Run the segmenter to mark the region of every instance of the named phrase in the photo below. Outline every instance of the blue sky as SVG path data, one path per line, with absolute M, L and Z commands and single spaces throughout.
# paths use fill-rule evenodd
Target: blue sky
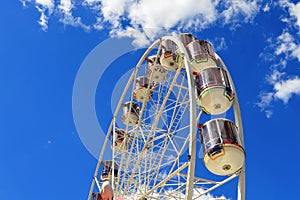
M 247 199 L 296 199 L 298 195 L 299 162 L 298 147 L 300 138 L 298 129 L 300 105 L 300 2 L 287 0 L 271 1 L 252 0 L 228 1 L 218 1 L 206 0 L 199 4 L 197 0 L 182 1 L 176 0 L 171 3 L 163 3 L 159 1 L 132 0 L 112 1 L 88 0 L 75 1 L 63 0 L 59 1 L 49 0 L 23 0 L 19 1 L 4 1 L 0 9 L 0 56 L 1 60 L 0 73 L 1 96 L 0 129 L 1 136 L 0 145 L 0 199 L 16 200 L 21 198 L 31 200 L 42 198 L 46 200 L 61 199 L 86 199 L 96 163 L 96 160 L 83 144 L 74 122 L 72 107 L 73 89 L 75 81 L 83 62 L 97 45 L 110 38 L 130 38 L 137 49 L 145 47 L 160 36 L 180 32 L 191 32 L 199 39 L 206 39 L 212 42 L 217 52 L 227 65 L 235 83 L 242 112 L 245 137 L 247 176 Z M 100 126 L 106 131 L 109 119 L 100 114 L 102 109 L 109 114 L 105 107 L 110 90 L 101 87 L 105 78 L 99 81 L 96 96 L 96 108 Z M 113 83 L 134 65 L 142 51 L 136 51 L 119 71 L 111 69 L 105 72 L 106 79 L 110 76 Z M 230 191 L 228 195 L 224 191 L 219 191 L 229 198 L 235 199 L 235 191 Z

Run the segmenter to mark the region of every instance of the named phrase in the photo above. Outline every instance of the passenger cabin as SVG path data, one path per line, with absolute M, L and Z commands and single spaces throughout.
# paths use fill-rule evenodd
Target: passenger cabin
M 183 44 L 184 47 L 184 49 L 185 47 L 188 52 L 187 48 L 188 44 L 196 40 L 195 36 L 191 35 L 193 34 L 184 33 L 183 34 L 179 34 L 176 36 L 179 41 Z M 178 65 L 180 65 L 183 61 L 182 53 L 184 53 L 184 52 L 180 52 L 178 48 L 178 46 L 176 50 L 175 63 Z
M 114 169 L 112 166 L 113 163 L 112 160 L 101 161 L 102 166 L 101 179 L 101 181 L 103 181 L 107 179 L 110 181 L 112 180 L 112 176 L 113 174 L 115 178 L 116 176 L 117 178 L 118 174 L 119 167 L 117 163 L 114 163 Z
M 245 157 L 245 153 L 239 136 L 238 129 L 235 124 L 231 121 L 227 119 L 222 118 L 218 118 L 207 121 L 201 128 L 200 131 L 200 137 L 202 150 L 204 158 L 203 159 L 205 165 L 208 170 L 217 175 L 229 175 L 234 173 L 241 169 L 244 163 Z
M 131 140 L 131 138 L 128 134 L 127 135 L 123 129 L 118 129 L 114 131 L 112 131 L 112 135 L 113 139 L 115 142 L 112 141 L 111 147 L 115 152 L 119 152 L 119 153 L 127 150 Z
M 196 40 L 191 42 L 187 45 L 188 55 L 191 61 L 191 65 L 193 72 L 194 75 L 196 75 L 202 70 L 207 69 L 205 68 L 217 67 L 217 63 L 214 50 L 212 44 L 205 40 Z
M 176 61 L 176 45 L 172 42 L 174 41 L 168 40 L 163 40 L 162 43 L 162 52 L 160 57 L 160 61 L 161 65 L 163 65 L 166 69 L 171 70 L 177 70 L 179 66 L 178 67 L 178 63 L 174 62 Z
M 157 55 L 153 55 L 146 58 L 147 76 L 150 80 L 150 81 L 159 82 L 163 82 L 161 81 L 165 80 L 167 74 L 167 70 L 164 66 L 160 64 L 160 59 L 155 56 Z
M 177 39 L 181 41 L 181 43 L 185 46 L 183 47 L 187 47 L 187 45 L 193 41 L 197 40 L 196 39 L 195 36 L 191 35 L 193 34 L 185 33 L 181 33 L 183 34 L 179 34 L 177 35 Z
M 146 102 L 150 100 L 152 96 L 153 90 L 152 90 L 154 86 L 153 85 L 150 81 L 150 79 L 146 76 L 141 76 L 136 78 L 134 88 L 133 94 L 133 98 L 140 102 Z
M 201 71 L 195 77 L 195 87 L 197 98 L 198 104 L 203 111 L 208 114 L 221 114 L 227 111 L 232 105 L 234 97 L 234 93 L 226 70 L 220 68 L 214 67 L 210 67 L 212 68 L 207 68 Z
M 124 124 L 129 126 L 133 126 L 137 124 L 139 119 L 139 115 L 140 109 L 138 104 L 134 102 L 130 101 L 123 104 L 122 105 L 122 120 Z

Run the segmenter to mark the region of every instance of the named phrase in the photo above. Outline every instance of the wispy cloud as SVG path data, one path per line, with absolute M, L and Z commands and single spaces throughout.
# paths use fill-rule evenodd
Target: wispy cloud
M 37 0 L 35 1 L 35 5 L 36 9 L 41 13 L 41 15 L 38 21 L 38 22 L 41 26 L 44 31 L 46 31 L 48 27 L 48 16 L 52 15 L 55 6 L 54 1 L 54 0 Z M 24 2 L 23 0 L 23 4 L 24 6 Z
M 257 105 L 261 110 L 262 111 L 266 113 L 267 118 L 271 117 L 273 113 L 273 109 L 272 102 L 276 100 L 280 100 L 285 104 L 287 104 L 294 94 L 295 95 L 300 95 L 300 78 L 297 76 L 284 79 L 281 78 L 280 74 L 280 78 L 275 70 L 274 75 L 272 79 L 271 83 L 273 86 L 273 90 L 268 92 L 261 92 L 259 95 L 260 100 L 257 104 Z M 273 79 L 276 75 L 278 77 L 274 79 Z
M 81 21 L 81 17 L 73 17 L 72 10 L 74 7 L 74 5 L 72 1 L 70 0 L 61 0 L 57 7 L 57 10 L 61 16 L 59 19 L 59 21 L 63 23 L 65 25 L 70 25 L 76 27 L 81 27 L 85 30 L 87 31 L 90 30 L 90 26 L 86 25 Z
M 273 88 L 269 91 L 264 91 L 260 93 L 259 98 L 260 99 L 257 105 L 261 110 L 263 112 L 265 112 L 268 119 L 273 113 L 272 103 L 277 100 L 281 100 L 286 105 L 294 95 L 300 95 L 300 80 L 298 76 L 293 74 L 289 74 L 285 71 L 290 61 L 296 61 L 300 62 L 300 41 L 299 34 L 291 34 L 295 32 L 298 33 L 300 32 L 300 2 L 295 4 L 288 0 L 281 0 L 274 4 L 274 6 L 278 6 L 285 11 L 282 17 L 282 20 L 286 25 L 282 32 L 279 36 L 273 37 L 268 38 L 268 45 L 266 48 L 266 52 L 272 52 L 267 55 L 261 55 L 262 58 L 263 56 L 270 65 L 270 73 L 266 76 L 266 80 L 269 85 Z
M 281 100 L 286 104 L 292 96 L 293 94 L 298 95 L 300 95 L 300 79 L 299 77 L 296 77 L 292 78 L 285 80 L 279 82 L 274 85 L 274 91 L 275 89 L 274 97 Z
M 46 31 L 48 28 L 48 18 L 47 14 L 44 13 L 48 10 L 44 8 L 40 8 L 39 6 L 36 6 L 37 10 L 41 13 L 41 15 L 38 21 L 39 25 L 40 24 L 42 28 L 42 30 Z
M 266 80 L 267 80 L 269 84 L 273 85 L 277 83 L 278 81 L 279 79 L 280 81 L 285 74 L 284 72 L 279 72 L 279 71 L 275 69 L 272 73 L 266 76 Z M 284 65 L 283 63 L 282 65 Z
M 293 3 L 289 0 L 279 0 L 278 2 L 281 7 L 283 8 L 287 8 L 290 16 L 288 17 L 292 20 L 295 20 L 296 21 L 295 26 L 296 24 L 299 28 L 300 26 L 300 2 L 299 2 L 295 4 Z
M 35 3 L 43 6 L 49 9 L 53 9 L 54 7 L 54 0 L 38 0 L 34 1 L 37 2 Z
M 287 104 L 294 94 L 300 96 L 300 79 L 297 75 L 296 77 L 292 77 L 284 79 L 278 77 L 277 79 L 272 79 L 271 83 L 273 87 L 272 91 L 266 92 L 262 92 L 258 95 L 260 100 L 256 105 L 260 108 L 262 112 L 265 112 L 267 118 L 271 117 L 273 113 L 273 108 L 272 103 L 277 100 L 281 100 L 284 104 Z M 279 74 L 274 74 L 272 75 L 276 76 Z
M 219 37 L 221 38 L 215 38 L 213 43 L 218 45 L 216 46 L 214 46 L 214 48 L 216 52 L 222 50 L 227 49 L 228 47 L 227 45 L 224 37 Z
M 273 112 L 270 107 L 270 105 L 274 98 L 274 93 L 272 92 L 262 92 L 259 94 L 260 102 L 257 103 L 257 106 L 262 110 L 260 111 L 265 112 L 267 118 L 270 118 L 272 116 Z
M 27 7 L 29 4 L 34 5 L 40 14 L 40 18 L 39 18 L 38 22 L 42 28 L 42 30 L 47 31 L 48 27 L 48 22 L 50 18 L 58 19 L 58 21 L 65 25 L 69 25 L 77 27 L 80 27 L 87 31 L 90 30 L 90 26 L 83 23 L 82 22 L 81 17 L 74 17 L 72 12 L 74 7 L 75 7 L 75 2 L 72 0 L 62 0 L 58 1 L 52 0 L 20 0 L 20 1 L 24 7 Z
M 284 30 L 282 34 L 277 38 L 277 43 L 276 41 L 277 46 L 275 50 L 275 54 L 278 55 L 279 55 L 283 54 L 285 57 L 287 59 L 292 58 L 290 59 L 297 58 L 300 63 L 300 45 L 295 43 L 295 40 L 293 36 L 286 30 Z
M 247 22 L 253 20 L 254 16 L 258 13 L 260 8 L 259 1 L 241 1 L 231 0 L 229 1 L 225 1 L 225 8 L 226 8 L 222 13 L 222 14 L 224 17 L 226 23 L 232 23 L 232 21 L 236 22 L 238 22 L 236 21 L 241 19 L 236 17 L 239 16 L 243 18 L 243 21 Z
M 272 1 L 271 1 L 267 3 L 263 6 L 262 10 L 265 12 L 269 12 L 270 11 L 270 7 L 272 3 Z

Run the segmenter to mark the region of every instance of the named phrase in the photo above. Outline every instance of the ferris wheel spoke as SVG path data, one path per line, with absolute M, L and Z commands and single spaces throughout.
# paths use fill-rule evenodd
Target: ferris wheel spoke
M 152 189 L 146 192 L 147 193 L 143 195 L 142 198 L 143 198 L 149 194 L 150 194 L 156 190 L 157 189 L 164 185 L 166 183 L 174 176 L 179 172 L 188 166 L 188 165 L 187 161 L 186 163 L 182 164 L 182 166 L 175 171 L 163 180 L 158 184 L 153 187 L 152 188 Z
M 173 171 L 174 170 L 177 163 L 178 162 L 179 162 L 180 155 L 181 155 L 184 150 L 184 149 L 186 145 L 184 144 L 182 149 L 181 150 L 177 155 L 177 157 L 173 158 L 171 158 L 173 159 L 165 164 L 166 165 L 170 165 L 171 163 L 172 167 L 169 169 L 169 173 L 166 175 L 171 175 Z M 154 182 L 154 186 L 158 180 L 157 177 L 159 176 L 156 176 L 156 178 Z M 164 153 L 166 152 L 167 148 L 167 144 L 166 144 Z M 162 165 L 162 160 L 161 159 L 159 167 L 160 166 Z M 186 143 L 188 142 L 188 138 L 187 137 Z M 158 170 L 160 170 L 159 168 Z
M 170 88 L 166 95 L 166 96 L 163 101 L 162 105 L 159 110 L 157 114 L 157 117 L 153 123 L 152 127 L 144 147 L 138 157 L 138 160 L 134 168 L 133 169 L 132 174 L 134 174 L 139 165 L 141 159 L 150 140 L 150 139 L 154 133 L 154 131 L 156 128 L 164 107 L 171 92 L 172 88 L 171 88 Z M 178 69 L 173 80 L 173 82 L 171 86 L 172 87 L 172 86 L 176 80 L 178 75 L 179 75 L 180 70 Z M 124 190 L 123 194 L 127 192 L 128 187 L 127 185 L 124 189 Z M 133 177 L 133 175 L 131 175 L 129 181 L 129 182 L 132 181 Z M 144 108 L 144 103 L 143 106 Z
M 156 182 L 157 181 L 159 176 L 159 172 L 162 166 L 163 158 L 164 158 L 163 155 L 164 155 L 167 148 L 167 142 L 165 142 L 163 146 L 162 144 L 163 149 L 162 147 L 162 155 L 161 155 L 159 160 L 158 163 L 157 168 L 153 168 L 156 169 L 154 175 L 155 175 L 154 182 L 154 186 Z M 147 186 L 149 187 L 150 185 L 150 181 Z M 164 139 L 167 140 L 167 139 L 168 138 Z
M 231 180 L 237 177 L 239 173 L 234 173 L 234 174 L 230 176 L 224 180 L 220 182 L 219 182 L 211 187 L 207 189 L 203 192 L 198 195 L 194 198 L 192 199 L 195 200 L 206 194 L 211 191 L 221 186 Z
M 160 169 L 160 168 L 165 166 L 166 164 L 166 166 L 173 163 L 173 161 L 167 162 L 166 161 L 163 165 L 162 162 L 164 158 L 167 159 L 169 159 L 165 156 L 164 155 L 164 154 L 167 148 L 168 143 L 167 142 L 163 143 L 165 144 L 164 147 L 164 151 L 161 156 L 161 158 L 159 162 L 155 167 L 159 166 L 159 168 L 157 168 L 157 172 L 154 174 L 156 174 L 155 180 L 159 179 L 158 178 L 159 173 L 158 172 Z M 150 182 L 149 180 L 148 184 L 149 182 L 148 187 L 150 183 Z M 150 175 L 149 178 L 151 178 Z M 159 151 L 158 154 L 160 153 Z M 173 157 L 172 159 L 174 159 Z M 154 163 L 156 163 L 155 161 Z

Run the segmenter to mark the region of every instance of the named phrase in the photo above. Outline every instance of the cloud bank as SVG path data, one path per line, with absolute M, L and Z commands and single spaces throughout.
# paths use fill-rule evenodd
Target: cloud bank
M 53 1 L 55 0 L 20 0 L 24 6 L 34 5 L 40 13 L 40 17 L 38 21 L 44 31 L 48 29 L 50 18 L 56 19 L 61 23 L 68 26 L 82 27 L 85 31 L 94 30 L 102 30 L 104 27 L 109 30 L 112 37 L 130 37 L 135 39 L 135 44 L 139 46 L 144 46 L 154 39 L 164 34 L 174 31 L 186 32 L 197 31 L 204 29 L 216 24 L 222 26 L 229 25 L 233 27 L 243 23 L 251 22 L 259 11 L 261 2 L 260 0 L 204 0 L 200 1 L 196 0 L 168 0 L 164 1 L 158 0 L 85 0 L 82 1 L 68 0 Z M 84 9 L 93 15 L 94 19 L 92 21 L 84 18 L 84 16 L 79 16 L 77 10 Z M 77 13 L 76 17 L 74 13 Z

